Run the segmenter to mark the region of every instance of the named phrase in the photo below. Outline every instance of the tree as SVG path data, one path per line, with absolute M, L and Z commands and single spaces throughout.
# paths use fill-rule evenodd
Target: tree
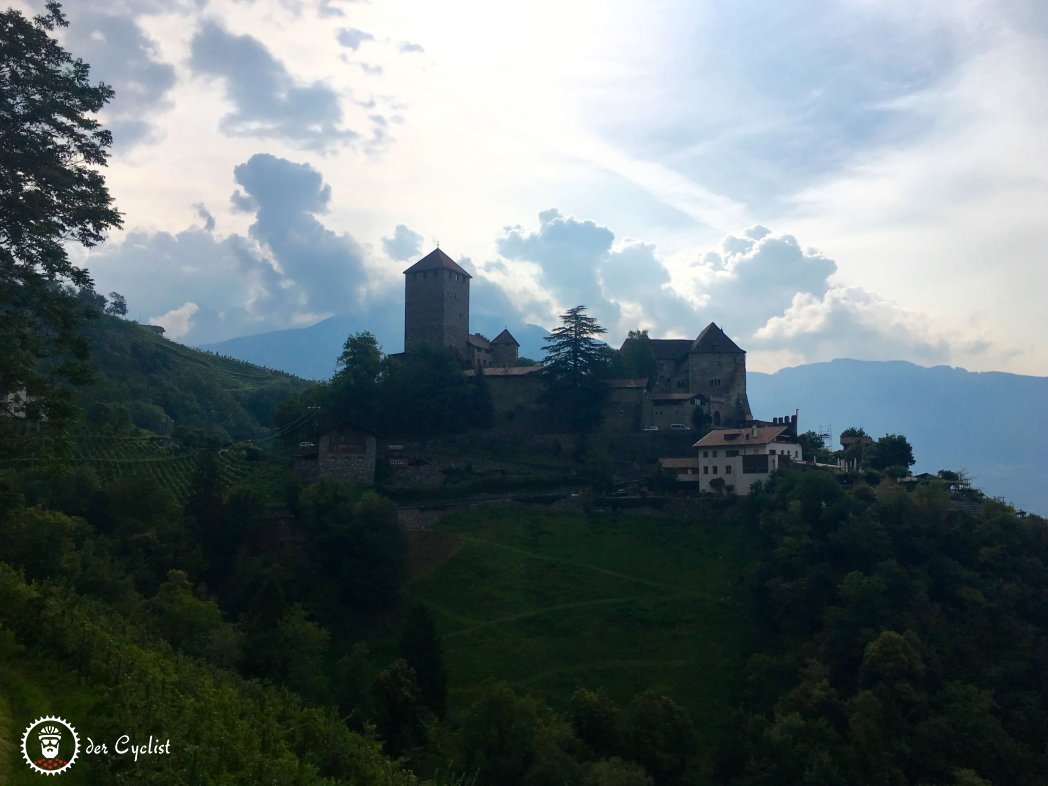
M 447 688 L 447 675 L 443 661 L 443 649 L 432 614 L 426 606 L 416 605 L 410 610 L 407 622 L 399 643 L 400 653 L 406 662 L 415 672 L 421 700 L 438 718 L 443 718 L 446 710 Z
M 577 736 L 596 754 L 602 756 L 615 756 L 623 753 L 625 744 L 625 727 L 622 712 L 604 691 L 593 692 L 579 687 L 572 695 L 569 706 L 569 718 Z
M 653 776 L 656 784 L 662 786 L 678 782 L 696 751 L 696 743 L 692 724 L 685 709 L 669 698 L 650 691 L 634 696 L 627 714 L 627 734 L 634 758 Z
M 353 386 L 376 385 L 382 370 L 382 352 L 376 337 L 369 330 L 347 336 L 341 355 L 337 361 L 336 379 L 341 379 Z
M 415 673 L 405 660 L 399 658 L 378 675 L 372 689 L 377 732 L 384 742 L 386 751 L 391 755 L 400 755 L 425 742 L 427 710 L 421 700 Z
M 64 281 L 82 289 L 92 286 L 88 271 L 71 263 L 63 243 L 73 240 L 88 248 L 103 240 L 106 229 L 121 226 L 121 216 L 114 208 L 99 167 L 105 166 L 113 137 L 90 115 L 99 111 L 114 94 L 109 85 L 89 83 L 89 66 L 63 49 L 52 36 L 56 28 L 68 26 L 58 2 L 48 2 L 45 13 L 30 20 L 14 9 L 0 13 L 0 346 L 0 391 L 23 391 L 37 400 L 27 410 L 28 417 L 56 417 L 69 412 L 64 397 L 58 393 L 63 383 L 84 381 L 87 346 L 77 329 L 86 316 L 84 306 L 62 289 Z
M 416 434 L 423 435 L 462 432 L 472 424 L 472 407 L 475 402 L 475 389 L 463 374 L 460 361 L 450 349 L 424 344 L 400 357 L 386 359 L 379 391 L 382 405 L 377 422 L 385 433 Z
M 127 308 L 126 297 L 115 291 L 109 292 L 109 300 L 108 304 L 105 308 L 105 313 L 112 316 L 123 317 L 127 315 Z
M 648 334 L 647 330 L 631 330 L 619 353 L 625 376 L 631 378 L 645 378 L 652 380 L 656 376 L 657 364 L 652 343 Z
M 545 338 L 547 355 L 543 362 L 547 384 L 546 397 L 557 413 L 564 416 L 569 427 L 585 432 L 599 421 L 607 386 L 599 380 L 610 359 L 606 345 L 594 338 L 607 332 L 595 319 L 586 315 L 584 305 L 578 305 L 561 315 L 561 325 Z
M 912 448 L 905 436 L 896 434 L 888 434 L 878 439 L 874 445 L 869 461 L 871 467 L 875 469 L 884 470 L 890 467 L 902 467 L 907 468 L 913 465 L 915 461 Z
M 547 345 L 545 358 L 543 364 L 549 373 L 574 380 L 579 380 L 593 375 L 597 366 L 603 359 L 602 349 L 604 345 L 594 337 L 604 334 L 606 330 L 592 317 L 585 315 L 586 306 L 580 304 L 561 315 L 561 326 L 556 328 L 543 340 Z

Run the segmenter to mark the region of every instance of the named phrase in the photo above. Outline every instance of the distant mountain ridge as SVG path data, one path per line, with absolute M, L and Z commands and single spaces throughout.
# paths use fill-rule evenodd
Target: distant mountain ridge
M 904 361 L 865 361 L 843 359 L 783 369 L 773 374 L 748 373 L 748 394 L 755 417 L 769 417 L 800 410 L 800 431 L 827 427 L 836 441 L 842 429 L 859 425 L 875 438 L 886 433 L 904 434 L 913 446 L 916 460 L 915 472 L 962 468 L 970 474 L 975 485 L 991 496 L 1000 496 L 1023 510 L 1048 515 L 1048 488 L 1044 483 L 1042 432 L 1048 400 L 1048 377 L 1025 376 L 1001 372 L 973 372 L 947 366 L 923 367 Z
M 306 379 L 322 380 L 330 378 L 336 370 L 336 363 L 348 335 L 370 329 L 375 334 L 384 352 L 390 354 L 403 351 L 403 330 L 373 328 L 359 323 L 359 318 L 351 315 L 336 315 L 308 327 L 285 329 L 201 345 L 200 349 L 216 352 L 267 367 L 276 368 Z M 495 318 L 476 314 L 470 328 L 492 338 L 507 327 L 520 344 L 519 356 L 540 360 L 544 355 L 543 338 L 550 334 L 545 329 L 533 324 L 507 325 Z

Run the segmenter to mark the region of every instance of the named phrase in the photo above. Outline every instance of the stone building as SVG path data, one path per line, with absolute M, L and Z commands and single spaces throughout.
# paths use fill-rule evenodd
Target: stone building
M 651 396 L 670 407 L 669 402 L 677 400 L 683 403 L 672 405 L 690 411 L 697 406 L 706 408 L 714 426 L 745 423 L 753 419 L 746 391 L 746 376 L 745 351 L 740 348 L 714 323 L 710 323 L 694 341 L 683 339 L 627 339 L 623 346 L 635 341 L 649 340 L 655 363 L 655 371 L 651 389 Z M 683 419 L 673 421 L 691 424 L 691 420 Z
M 365 428 L 348 425 L 344 425 L 321 435 L 317 449 L 317 466 L 319 477 L 326 480 L 356 483 L 362 485 L 374 485 L 376 464 L 376 435 Z
M 461 353 L 467 340 L 469 320 L 469 283 L 471 276 L 444 252 L 437 248 L 405 271 L 405 352 L 409 352 L 425 343 L 446 347 Z
M 405 352 L 410 352 L 424 344 L 452 349 L 469 368 L 512 367 L 517 361 L 519 345 L 508 330 L 504 330 L 492 342 L 479 333 L 469 334 L 469 295 L 471 275 L 438 247 L 405 271 Z

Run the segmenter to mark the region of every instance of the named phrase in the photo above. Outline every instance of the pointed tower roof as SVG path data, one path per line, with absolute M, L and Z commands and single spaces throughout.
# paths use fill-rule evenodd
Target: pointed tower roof
M 744 350 L 737 346 L 716 324 L 711 322 L 699 335 L 689 348 L 691 353 L 745 354 Z
M 445 269 L 465 276 L 471 278 L 470 274 L 461 267 L 452 259 L 440 249 L 436 248 L 432 252 L 421 259 L 405 271 L 404 274 L 425 271 Z
M 495 338 L 491 340 L 491 344 L 513 344 L 519 347 L 520 345 L 508 330 L 509 329 L 503 329 Z

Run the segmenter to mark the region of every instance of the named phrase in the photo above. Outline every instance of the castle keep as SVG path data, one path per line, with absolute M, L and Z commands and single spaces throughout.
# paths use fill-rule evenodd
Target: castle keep
M 705 407 L 714 427 L 730 423 L 741 423 L 753 420 L 746 391 L 746 373 L 745 352 L 736 344 L 714 323 L 710 323 L 694 341 L 685 339 L 648 339 L 655 358 L 655 373 L 650 392 L 655 409 L 682 409 L 699 405 Z M 691 425 L 692 419 L 683 413 L 680 420 L 672 421 Z M 626 339 L 623 349 L 631 342 L 646 339 Z
M 449 348 L 459 356 L 470 368 L 511 367 L 516 363 L 519 345 L 508 330 L 504 330 L 492 341 L 478 333 L 469 334 L 469 289 L 471 276 L 438 247 L 405 271 L 405 352 L 410 352 L 423 344 Z

